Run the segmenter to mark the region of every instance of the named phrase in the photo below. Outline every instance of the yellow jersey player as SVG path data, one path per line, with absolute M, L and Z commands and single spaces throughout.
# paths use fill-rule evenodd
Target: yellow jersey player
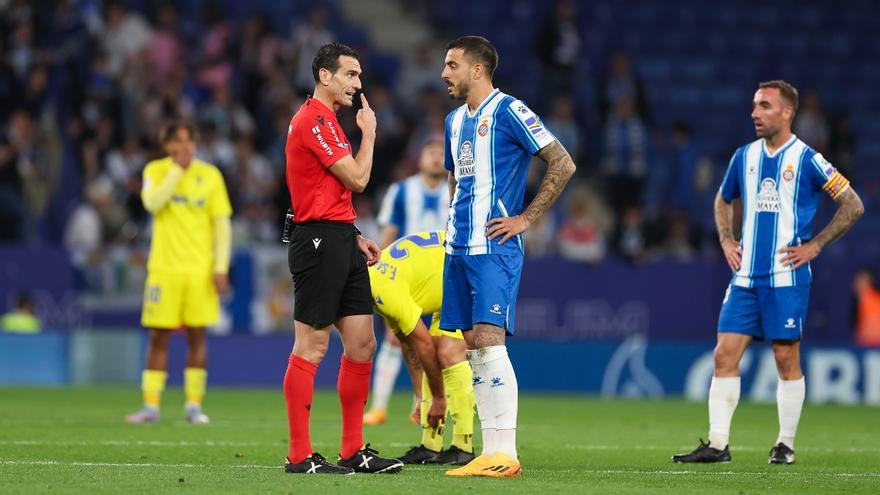
M 400 340 L 417 396 L 421 396 L 420 415 L 422 430 L 421 445 L 412 448 L 399 459 L 405 463 L 420 464 L 430 463 L 464 465 L 474 458 L 472 441 L 474 409 L 472 371 L 466 357 L 466 345 L 461 331 L 450 332 L 439 329 L 439 313 L 442 301 L 445 231 L 416 233 L 401 238 L 383 250 L 379 263 L 370 268 L 370 283 L 376 311 Z M 448 450 L 442 450 L 443 438 L 442 422 L 431 426 L 437 408 L 444 398 L 453 421 L 453 441 Z M 434 315 L 429 330 L 421 318 L 425 315 Z M 442 418 L 446 418 L 446 411 L 441 410 Z
M 162 131 L 161 142 L 169 157 L 149 162 L 144 170 L 141 196 L 144 206 L 153 216 L 153 229 L 141 323 L 150 330 L 145 370 L 142 375 L 143 409 L 125 418 L 128 423 L 158 422 L 160 400 L 167 377 L 167 349 L 171 331 L 184 327 L 188 340 L 188 350 L 184 381 L 186 400 L 186 420 L 197 425 L 210 422 L 201 407 L 206 385 L 206 358 L 205 327 L 215 324 L 219 318 L 219 294 L 225 293 L 228 287 L 228 271 L 231 241 L 230 225 L 231 207 L 223 177 L 215 166 L 195 159 L 195 129 L 189 124 L 178 122 L 169 125 Z

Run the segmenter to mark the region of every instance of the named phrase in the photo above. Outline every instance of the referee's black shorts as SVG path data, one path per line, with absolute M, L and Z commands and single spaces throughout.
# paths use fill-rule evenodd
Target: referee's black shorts
M 373 304 L 367 263 L 357 245 L 357 235 L 353 224 L 339 222 L 321 221 L 296 224 L 289 244 L 288 261 L 294 284 L 294 319 L 316 328 L 324 327 L 334 323 L 337 318 L 354 315 L 373 314 Z

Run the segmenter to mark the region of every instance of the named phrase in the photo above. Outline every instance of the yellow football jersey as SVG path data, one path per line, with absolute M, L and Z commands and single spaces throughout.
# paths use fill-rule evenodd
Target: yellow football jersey
M 415 328 L 419 318 L 423 315 L 434 314 L 432 329 L 439 324 L 439 312 L 442 305 L 445 231 L 415 233 L 399 239 L 383 250 L 380 262 L 369 269 L 374 306 L 392 330 L 401 332 L 407 335 Z
M 152 236 L 148 268 L 151 273 L 181 273 L 204 274 L 213 272 L 213 220 L 219 216 L 231 216 L 232 210 L 223 176 L 214 165 L 195 159 L 184 172 L 168 202 L 153 216 Z M 149 162 L 143 171 L 143 192 L 159 184 L 174 164 L 170 157 Z

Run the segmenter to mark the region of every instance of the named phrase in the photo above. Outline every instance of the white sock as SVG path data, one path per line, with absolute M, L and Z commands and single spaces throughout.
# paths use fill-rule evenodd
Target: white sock
M 794 451 L 794 441 L 805 398 L 805 377 L 799 379 L 795 380 L 779 380 L 777 390 L 777 401 L 780 429 L 776 444 L 782 442 Z
M 490 393 L 493 408 L 495 413 L 497 434 L 496 435 L 496 452 L 502 452 L 516 459 L 517 458 L 516 435 L 518 404 L 518 386 L 514 370 L 505 346 L 492 346 L 481 349 L 485 376 Z
M 375 372 L 372 390 L 372 397 L 371 408 L 376 409 L 387 410 L 388 402 L 401 367 L 402 363 L 402 353 L 400 348 L 388 344 L 387 341 L 383 341 L 374 363 Z
M 741 381 L 740 377 L 713 377 L 710 386 L 708 403 L 710 424 L 709 437 L 710 446 L 717 449 L 722 450 L 729 444 L 729 435 L 732 417 L 739 401 Z
M 490 389 L 489 388 L 489 380 L 486 376 L 482 357 L 478 351 L 467 351 L 467 358 L 471 365 L 473 372 L 473 386 L 478 416 L 480 421 L 482 438 L 482 454 L 490 456 L 494 454 L 496 450 L 496 416 L 492 406 Z

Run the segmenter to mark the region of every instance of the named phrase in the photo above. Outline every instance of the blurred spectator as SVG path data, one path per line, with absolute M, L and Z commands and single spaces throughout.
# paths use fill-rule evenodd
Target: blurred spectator
M 645 225 L 643 212 L 639 206 L 629 206 L 623 213 L 619 220 L 613 239 L 613 249 L 617 255 L 631 262 L 640 262 L 646 259 L 647 248 L 647 243 L 645 233 Z
M 636 113 L 631 100 L 620 99 L 616 101 L 614 112 L 606 123 L 604 133 L 604 147 L 602 159 L 602 172 L 607 181 L 611 204 L 618 218 L 629 207 L 641 205 L 645 178 L 647 169 L 647 158 L 648 135 L 644 124 Z
M 574 261 L 592 264 L 600 263 L 604 258 L 606 250 L 605 238 L 598 224 L 591 215 L 588 199 L 585 193 L 578 193 L 571 194 L 567 214 L 559 230 L 559 254 L 564 258 Z
M 302 94 L 311 93 L 315 86 L 315 81 L 312 70 L 312 62 L 315 54 L 321 46 L 335 40 L 335 35 L 327 26 L 327 13 L 326 8 L 320 5 L 314 5 L 308 13 L 307 21 L 293 29 L 293 50 L 296 66 L 294 77 L 294 83 L 297 90 Z
M 621 101 L 628 101 L 633 108 L 633 113 L 647 124 L 651 124 L 651 117 L 643 84 L 641 80 L 632 68 L 630 59 L 625 53 L 617 51 L 611 54 L 611 61 L 607 76 L 600 80 L 598 91 L 600 116 L 603 122 L 612 116 Z
M 820 97 L 816 91 L 811 90 L 804 93 L 793 125 L 793 132 L 804 142 L 817 151 L 824 154 L 829 152 L 830 127 L 827 119 L 823 111 Z
M 446 90 L 446 85 L 438 75 L 438 70 L 442 70 L 443 62 L 442 58 L 434 56 L 432 43 L 422 43 L 415 47 L 410 57 L 406 59 L 400 75 L 397 79 L 395 87 L 397 97 L 408 110 L 418 105 L 420 97 L 427 90 L 433 92 L 441 92 Z
M 536 58 L 543 64 L 544 90 L 549 94 L 570 94 L 575 86 L 575 69 L 579 61 L 582 44 L 578 30 L 575 3 L 570 0 L 557 0 L 553 17 L 545 24 L 537 41 Z
M 855 170 L 855 138 L 851 129 L 850 124 L 849 115 L 845 110 L 841 110 L 833 116 L 831 124 L 829 140 L 829 161 L 847 177 L 853 177 Z
M 41 323 L 35 312 L 34 303 L 30 294 L 26 293 L 21 293 L 16 296 L 14 308 L 5 314 L 0 319 L 0 330 L 12 333 L 33 334 L 41 331 Z
M 108 58 L 108 72 L 113 76 L 119 76 L 132 64 L 146 55 L 146 51 L 150 45 L 153 34 L 149 25 L 140 14 L 129 11 L 123 1 L 113 1 L 106 6 L 106 27 L 103 37 L 103 48 Z
M 233 74 L 233 67 L 231 54 L 233 39 L 233 25 L 225 19 L 217 4 L 209 3 L 206 10 L 206 21 L 208 28 L 202 40 L 201 50 L 197 74 L 197 79 L 200 84 L 209 87 L 226 86 L 230 84 Z
M 548 256 L 554 253 L 556 244 L 557 230 L 554 215 L 550 214 L 544 214 L 531 227 L 522 234 L 524 243 L 526 256 L 532 258 L 536 258 Z
M 688 218 L 685 212 L 681 211 L 673 211 L 666 223 L 665 239 L 656 254 L 661 258 L 671 258 L 683 262 L 690 261 L 694 259 L 696 252 L 693 242 Z
M 865 347 L 880 347 L 880 291 L 877 286 L 877 279 L 874 271 L 866 267 L 858 270 L 854 276 L 853 285 L 855 296 L 855 338 L 857 345 Z
M 271 197 L 277 182 L 282 178 L 274 174 L 272 165 L 263 155 L 255 151 L 250 135 L 244 134 L 236 137 L 234 147 L 233 168 L 230 172 L 235 179 L 235 187 L 230 190 L 234 205 L 262 202 Z
M 148 216 L 140 198 L 141 182 L 141 173 L 146 162 L 147 158 L 138 140 L 133 136 L 127 136 L 121 147 L 111 150 L 106 157 L 106 174 L 112 182 L 115 195 L 119 203 L 124 205 L 127 217 L 138 225 L 142 225 L 148 220 Z
M 70 254 L 73 265 L 80 270 L 84 270 L 100 261 L 104 244 L 118 240 L 119 235 L 126 221 L 125 213 L 122 209 L 114 200 L 112 183 L 105 177 L 99 177 L 89 183 L 86 187 L 85 196 L 86 202 L 76 207 L 69 220 L 64 233 L 63 244 Z
M 8 61 L 16 77 L 20 80 L 24 80 L 31 68 L 37 61 L 37 53 L 34 44 L 34 29 L 31 20 L 21 20 L 13 28 L 9 37 L 8 56 Z
M 185 60 L 185 45 L 178 33 L 178 14 L 172 5 L 167 3 L 160 6 L 156 15 L 157 25 L 148 48 L 147 59 L 149 63 L 149 69 L 148 76 L 151 82 L 151 86 L 156 86 L 169 77 L 174 69 L 184 64 Z
M 28 218 L 28 210 L 24 201 L 23 188 L 23 181 L 20 162 L 24 159 L 19 148 L 22 141 L 20 125 L 13 125 L 21 116 L 11 119 L 4 133 L 0 137 L 0 242 L 12 242 L 25 240 Z
M 212 99 L 200 112 L 199 121 L 204 122 L 212 122 L 218 134 L 223 137 L 227 138 L 233 135 L 253 135 L 256 128 L 254 120 L 246 108 L 239 102 L 234 99 L 229 86 L 216 86 L 212 92 Z
M 203 121 L 199 123 L 199 138 L 197 142 L 197 146 L 196 157 L 208 163 L 215 165 L 223 172 L 224 176 L 229 175 L 232 170 L 235 158 L 235 150 L 231 142 L 225 137 L 219 134 L 213 121 Z
M 545 122 L 547 127 L 557 138 L 569 153 L 576 164 L 580 163 L 581 131 L 577 123 L 574 118 L 574 106 L 570 98 L 566 97 L 559 97 L 554 100 L 551 113 L 549 117 Z

